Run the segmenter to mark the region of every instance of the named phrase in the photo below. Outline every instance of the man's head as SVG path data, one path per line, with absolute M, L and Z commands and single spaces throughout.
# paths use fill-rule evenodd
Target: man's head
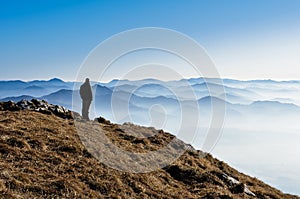
M 85 82 L 89 82 L 89 78 L 87 78 L 86 77 Z

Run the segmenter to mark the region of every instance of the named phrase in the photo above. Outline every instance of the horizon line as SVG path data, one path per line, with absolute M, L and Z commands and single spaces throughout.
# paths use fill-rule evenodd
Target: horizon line
M 285 82 L 300 81 L 300 79 L 295 79 L 277 78 L 271 79 L 273 78 L 261 78 L 257 79 L 245 78 L 241 78 L 223 77 L 225 78 L 217 77 L 190 77 L 179 79 L 171 79 L 167 80 L 155 78 L 148 77 L 150 78 L 136 79 L 124 79 L 112 78 L 108 81 L 102 81 L 104 82 L 91 80 L 91 82 L 104 83 L 108 83 L 116 80 L 125 81 L 133 81 L 152 80 L 156 80 L 164 82 L 176 81 L 192 79 L 198 79 L 203 78 L 212 79 L 231 80 L 235 80 L 243 82 L 252 81 L 268 81 L 281 82 Z M 58 77 L 49 77 L 51 78 L 43 79 L 19 79 L 15 78 L 11 79 L 7 78 L 3 79 L 0 79 L 0 81 L 20 81 L 24 82 L 41 81 L 48 81 L 56 79 L 61 80 L 65 82 L 78 82 L 75 80 L 65 79 Z

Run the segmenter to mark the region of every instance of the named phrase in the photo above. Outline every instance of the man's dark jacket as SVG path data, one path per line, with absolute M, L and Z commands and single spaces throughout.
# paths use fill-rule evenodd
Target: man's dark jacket
M 80 95 L 83 101 L 92 101 L 92 90 L 89 82 L 85 82 L 85 83 L 81 85 L 80 90 Z

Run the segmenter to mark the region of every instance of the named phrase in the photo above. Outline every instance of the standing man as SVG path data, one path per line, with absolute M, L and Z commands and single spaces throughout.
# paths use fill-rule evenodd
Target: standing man
M 80 88 L 80 95 L 82 99 L 82 115 L 83 119 L 88 120 L 89 120 L 89 108 L 93 97 L 92 95 L 92 91 L 89 79 L 90 78 L 86 78 L 85 83 L 82 84 Z

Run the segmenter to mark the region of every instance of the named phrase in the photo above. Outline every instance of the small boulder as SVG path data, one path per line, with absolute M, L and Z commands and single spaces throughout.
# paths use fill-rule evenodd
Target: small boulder
M 18 111 L 22 109 L 16 105 L 13 101 L 8 101 L 6 102 L 0 102 L 0 110 L 3 111 L 7 111 L 5 110 L 12 111 Z
M 112 123 L 108 120 L 107 120 L 104 118 L 100 116 L 100 117 L 94 119 L 94 121 L 96 121 L 103 124 L 110 124 Z

